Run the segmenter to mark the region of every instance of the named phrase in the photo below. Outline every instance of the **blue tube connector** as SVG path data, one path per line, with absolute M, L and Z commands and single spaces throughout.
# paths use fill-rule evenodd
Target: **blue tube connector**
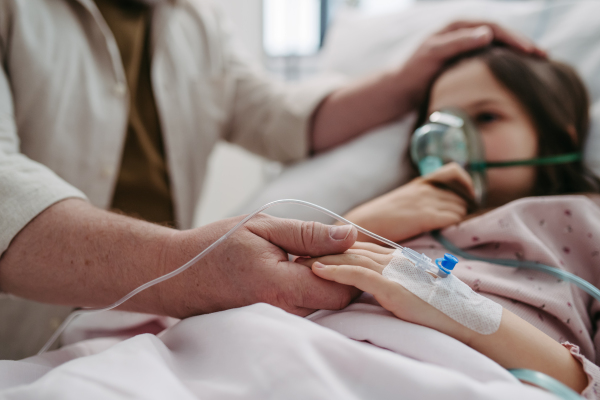
M 450 275 L 455 266 L 459 261 L 455 256 L 449 253 L 445 253 L 443 258 L 439 258 L 435 260 L 435 262 L 439 269 L 438 276 L 443 277 Z

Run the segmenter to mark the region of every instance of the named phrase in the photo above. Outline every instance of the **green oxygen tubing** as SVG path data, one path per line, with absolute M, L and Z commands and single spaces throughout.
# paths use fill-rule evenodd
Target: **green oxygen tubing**
M 461 257 L 470 260 L 476 260 L 509 267 L 529 269 L 543 272 L 575 285 L 587 293 L 599 302 L 600 300 L 600 290 L 589 282 L 573 274 L 558 268 L 548 266 L 537 262 L 516 260 L 512 259 L 498 259 L 481 257 L 474 255 L 459 248 L 452 243 L 437 230 L 431 233 L 434 238 L 448 250 Z
M 510 259 L 498 259 L 481 257 L 474 255 L 459 248 L 451 242 L 438 231 L 433 231 L 431 234 L 443 247 L 455 254 L 465 259 L 481 261 L 509 267 L 529 269 L 543 272 L 575 285 L 587 293 L 599 302 L 600 300 L 600 290 L 589 282 L 573 274 L 554 267 L 535 262 Z M 565 385 L 553 378 L 542 373 L 536 371 L 525 369 L 510 369 L 509 372 L 519 380 L 530 383 L 545 389 L 554 394 L 558 397 L 565 400 L 572 400 L 583 399 L 580 395 Z
M 537 386 L 545 389 L 552 393 L 561 399 L 566 400 L 581 400 L 584 398 L 573 390 L 562 383 L 551 377 L 542 373 L 536 371 L 525 369 L 509 369 L 508 371 L 514 376 L 521 381 L 533 384 Z

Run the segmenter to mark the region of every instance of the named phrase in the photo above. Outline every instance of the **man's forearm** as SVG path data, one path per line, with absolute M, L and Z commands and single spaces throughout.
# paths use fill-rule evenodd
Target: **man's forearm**
M 411 86 L 411 79 L 403 79 L 404 72 L 400 70 L 380 74 L 335 91 L 324 100 L 313 116 L 312 135 L 312 150 L 316 152 L 327 150 L 356 136 L 368 130 L 400 117 L 414 108 L 415 91 Z
M 5 292 L 37 301 L 77 306 L 94 307 L 111 304 L 139 285 L 159 275 L 161 271 L 165 248 L 175 230 L 126 217 L 98 209 L 83 200 L 68 199 L 51 206 L 40 214 L 18 233 L 0 259 L 0 289 Z M 152 288 L 126 302 L 126 309 L 158 313 L 163 312 Z

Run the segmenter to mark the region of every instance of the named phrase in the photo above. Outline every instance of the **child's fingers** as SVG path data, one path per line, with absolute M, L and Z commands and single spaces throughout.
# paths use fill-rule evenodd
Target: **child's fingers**
M 325 265 L 319 262 L 315 262 L 312 266 L 312 271 L 318 276 L 324 279 L 347 285 L 353 286 L 365 292 L 373 294 L 379 294 L 390 289 L 387 286 L 390 281 L 382 276 L 381 274 L 367 268 L 353 265 Z
M 395 249 L 392 249 L 378 245 L 374 243 L 357 241 L 351 248 L 352 249 L 357 249 L 366 250 L 374 253 L 383 254 L 391 254 L 393 253 Z
M 372 270 L 380 274 L 381 274 L 388 262 L 383 261 L 380 263 L 372 258 L 374 257 L 378 255 L 372 253 L 372 257 L 365 255 L 349 253 L 343 253 L 345 254 L 340 254 L 307 259 L 299 259 L 295 261 L 298 263 L 304 265 L 310 268 L 314 262 L 319 262 L 326 265 L 351 265 Z
M 393 257 L 393 254 L 380 254 L 371 252 L 366 250 L 358 249 L 353 249 L 351 248 L 344 253 L 349 254 L 353 254 L 370 258 L 379 264 L 383 267 L 389 264 Z M 342 263 L 345 264 L 355 264 L 353 263 Z M 342 264 L 341 262 L 337 264 Z M 324 263 L 327 264 L 329 263 Z
M 472 179 L 466 170 L 465 170 L 456 163 L 449 163 L 430 174 L 423 177 L 424 181 L 434 185 L 451 191 L 462 197 L 467 201 L 475 199 L 475 193 Z
M 468 206 L 468 202 L 464 198 L 452 191 L 441 188 L 437 184 L 433 186 L 434 193 L 431 197 L 430 201 L 439 201 L 444 203 L 454 205 L 466 209 Z
M 406 289 L 402 284 L 389 280 L 383 276 L 369 269 L 352 265 L 326 265 L 316 262 L 312 266 L 312 272 L 320 278 L 346 285 L 353 286 L 364 292 L 372 294 L 382 307 L 391 312 L 400 319 L 433 328 L 443 326 L 448 323 L 449 318 L 413 293 Z

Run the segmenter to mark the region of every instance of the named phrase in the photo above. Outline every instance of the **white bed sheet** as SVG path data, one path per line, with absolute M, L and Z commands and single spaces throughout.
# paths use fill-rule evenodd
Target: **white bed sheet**
M 57 351 L 19 361 L 0 361 L 0 399 L 166 399 L 395 399 L 402 398 L 425 399 L 496 399 L 521 398 L 546 400 L 555 398 L 549 393 L 521 384 L 497 364 L 457 341 L 430 329 L 404 322 L 392 316 L 380 307 L 368 304 L 354 304 L 341 313 L 320 312 L 310 317 L 314 322 L 288 314 L 277 308 L 263 304 L 186 319 L 157 336 L 145 334 L 123 341 L 108 338 L 83 341 Z

